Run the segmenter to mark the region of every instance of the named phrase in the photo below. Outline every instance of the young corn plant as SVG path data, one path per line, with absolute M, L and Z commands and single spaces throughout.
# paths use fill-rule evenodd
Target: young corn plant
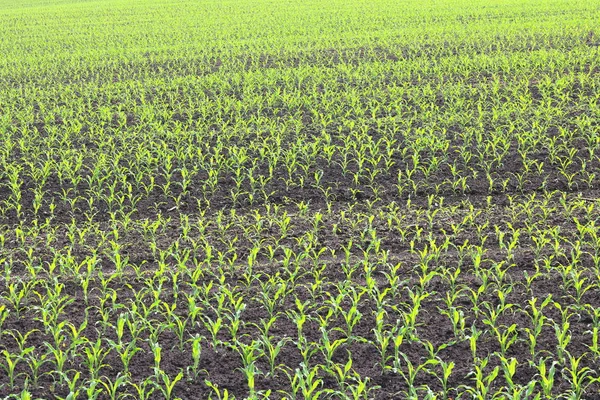
M 250 394 L 250 396 L 256 396 L 256 391 L 255 384 L 257 376 L 264 373 L 257 367 L 256 363 L 258 359 L 264 356 L 264 353 L 260 341 L 253 340 L 249 345 L 242 342 L 238 342 L 232 345 L 241 357 L 242 361 L 242 366 L 240 369 L 246 379 Z

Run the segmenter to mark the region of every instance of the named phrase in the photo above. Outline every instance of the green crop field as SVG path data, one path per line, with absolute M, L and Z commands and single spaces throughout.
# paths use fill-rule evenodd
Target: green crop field
M 0 399 L 479 399 L 600 399 L 600 0 L 105 0 L 0 0 Z

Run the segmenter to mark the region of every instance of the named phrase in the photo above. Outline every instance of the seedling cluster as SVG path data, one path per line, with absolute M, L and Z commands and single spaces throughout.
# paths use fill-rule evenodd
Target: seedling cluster
M 300 1 L 243 0 L 234 2 L 33 0 L 20 4 L 0 0 L 0 397 L 11 399 L 441 399 L 588 399 L 600 397 L 600 55 L 599 0 L 503 1 Z

